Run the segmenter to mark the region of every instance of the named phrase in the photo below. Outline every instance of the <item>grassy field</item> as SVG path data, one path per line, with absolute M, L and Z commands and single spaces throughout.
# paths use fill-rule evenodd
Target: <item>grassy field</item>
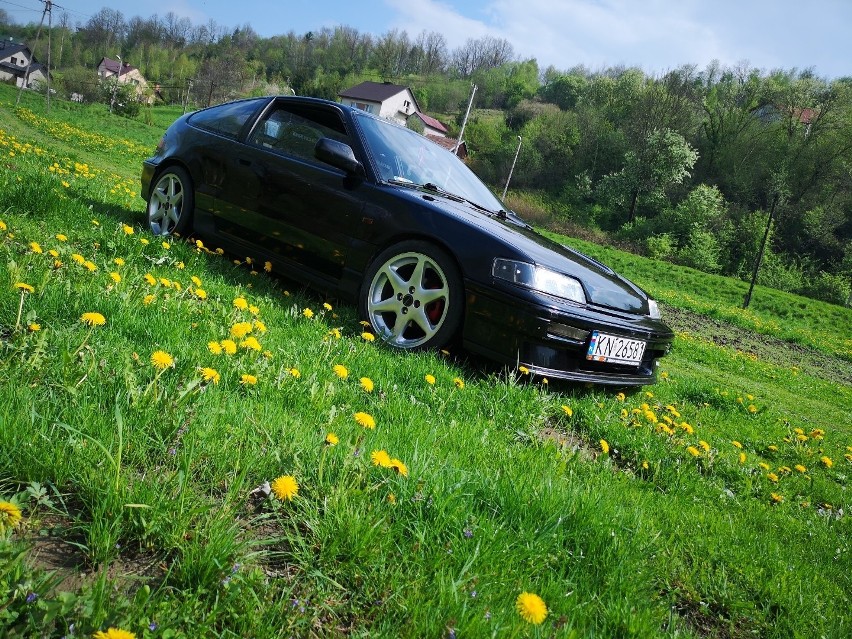
M 25 96 L 17 110 L 12 89 L 0 85 L 0 497 L 0 635 L 9 637 L 122 636 L 119 629 L 138 637 L 847 637 L 852 635 L 850 488 L 852 469 L 852 311 L 759 288 L 747 313 L 740 310 L 744 284 L 568 240 L 609 263 L 659 297 L 684 323 L 656 385 L 629 393 L 561 384 L 465 359 L 464 353 L 398 354 L 368 339 L 352 308 L 310 293 L 241 256 L 226 256 L 193 240 L 161 242 L 146 233 L 138 181 L 140 166 L 177 110 L 151 112 L 150 124 L 109 116 L 105 107 L 54 103 L 48 115 L 37 96 Z M 751 335 L 731 345 L 705 330 L 711 324 Z

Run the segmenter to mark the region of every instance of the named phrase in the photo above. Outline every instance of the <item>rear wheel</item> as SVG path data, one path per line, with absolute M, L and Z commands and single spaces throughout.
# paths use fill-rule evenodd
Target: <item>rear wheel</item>
M 454 261 L 446 252 L 431 244 L 421 241 L 406 241 L 388 248 L 377 257 L 366 272 L 359 303 L 361 313 L 381 339 L 393 347 L 410 350 L 442 347 L 451 341 L 457 332 L 462 319 L 464 294 L 462 280 Z
M 158 176 L 157 181 L 148 198 L 148 216 L 149 228 L 153 234 L 163 236 L 175 234 L 186 234 L 187 229 L 191 228 L 194 205 L 194 195 L 190 177 L 184 169 L 178 166 L 174 166 L 166 169 Z

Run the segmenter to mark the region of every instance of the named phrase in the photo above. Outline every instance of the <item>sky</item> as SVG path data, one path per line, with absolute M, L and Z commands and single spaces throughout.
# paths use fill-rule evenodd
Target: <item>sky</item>
M 655 76 L 688 63 L 702 68 L 715 59 L 727 67 L 747 63 L 750 67 L 768 71 L 775 69 L 813 69 L 816 75 L 829 79 L 852 76 L 852 0 L 375 0 L 317 0 L 311 3 L 304 0 L 147 0 L 142 9 L 138 0 L 55 0 L 53 12 L 54 22 L 66 10 L 73 24 L 83 23 L 105 6 L 122 12 L 126 20 L 134 16 L 166 15 L 170 11 L 199 25 L 212 21 L 230 29 L 248 24 L 263 38 L 293 32 L 300 34 L 342 24 L 378 36 L 394 29 L 405 30 L 412 39 L 425 30 L 443 33 L 450 50 L 463 45 L 469 38 L 496 37 L 508 39 L 518 59 L 536 58 L 541 70 L 551 66 L 564 71 L 580 64 L 593 71 L 616 65 L 636 66 Z M 0 6 L 16 23 L 40 22 L 43 6 L 41 0 L 0 0 Z

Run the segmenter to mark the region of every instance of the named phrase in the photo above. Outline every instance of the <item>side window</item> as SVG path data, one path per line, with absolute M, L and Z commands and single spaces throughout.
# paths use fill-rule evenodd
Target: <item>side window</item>
M 315 144 L 322 138 L 329 138 L 352 145 L 339 115 L 335 110 L 318 107 L 309 107 L 284 103 L 277 105 L 261 118 L 248 140 L 248 143 L 264 147 L 274 151 L 313 162 L 318 162 L 314 155 Z
M 245 100 L 221 105 L 199 111 L 190 117 L 189 122 L 194 126 L 230 137 L 236 138 L 246 123 L 255 113 L 261 104 L 261 100 Z

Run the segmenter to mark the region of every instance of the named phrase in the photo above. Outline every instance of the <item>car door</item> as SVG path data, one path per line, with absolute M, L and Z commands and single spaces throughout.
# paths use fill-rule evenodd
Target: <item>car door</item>
M 263 254 L 251 256 L 268 258 L 289 264 L 324 279 L 340 280 L 353 237 L 357 233 L 364 204 L 359 182 L 338 169 L 315 159 L 313 150 L 318 139 L 329 137 L 350 145 L 350 140 L 339 112 L 331 106 L 284 100 L 275 101 L 259 119 L 244 143 L 238 146 L 221 193 L 219 232 L 251 245 Z

